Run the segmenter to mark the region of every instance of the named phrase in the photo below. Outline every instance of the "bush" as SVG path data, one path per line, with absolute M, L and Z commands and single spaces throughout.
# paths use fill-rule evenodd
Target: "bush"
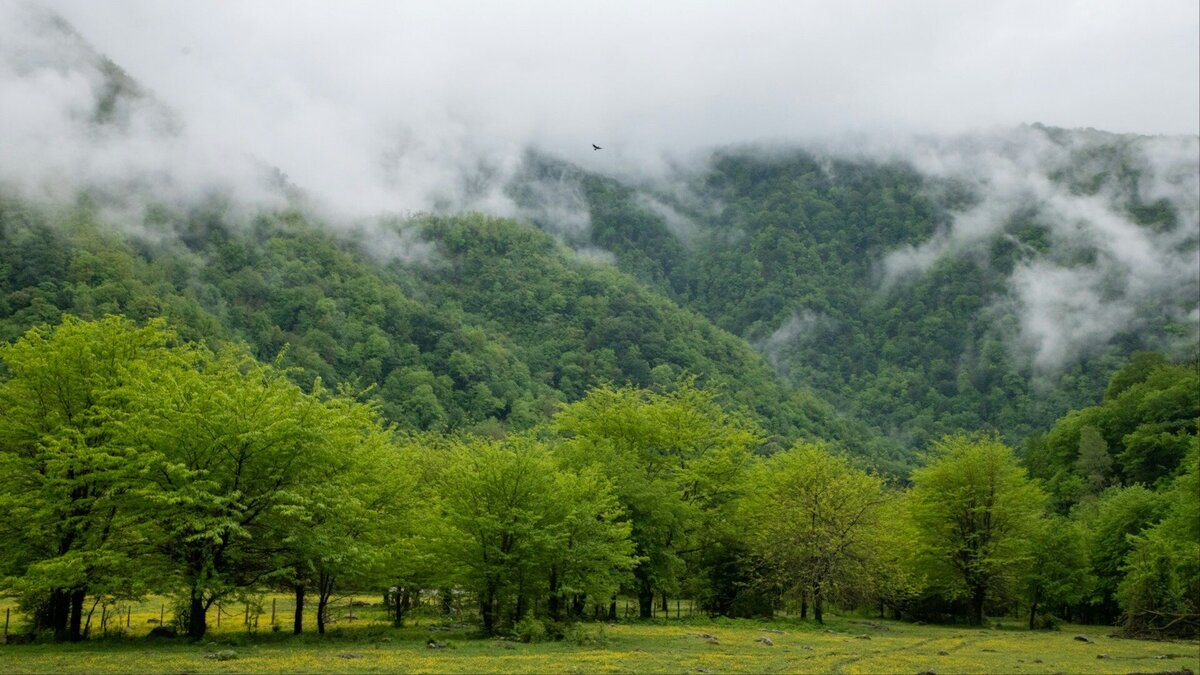
M 1063 621 L 1058 617 L 1049 613 L 1038 613 L 1034 618 L 1031 628 L 1038 630 L 1060 630 L 1060 625 Z
M 547 632 L 546 627 L 542 621 L 529 614 L 514 626 L 513 631 L 514 637 L 523 643 L 540 642 L 545 640 L 547 636 Z
M 561 625 L 562 639 L 576 646 L 597 646 L 607 644 L 608 638 L 604 625 L 599 623 L 595 629 L 590 629 L 583 624 L 579 622 Z

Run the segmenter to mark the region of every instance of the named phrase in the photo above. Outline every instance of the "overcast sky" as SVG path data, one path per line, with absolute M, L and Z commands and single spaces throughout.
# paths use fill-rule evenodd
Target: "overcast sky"
M 532 145 L 592 169 L 655 172 L 654 165 L 722 144 L 779 140 L 795 142 L 982 131 L 1029 122 L 1150 134 L 1200 133 L 1200 11 L 1195 0 L 979 1 L 684 2 L 558 1 L 532 2 L 269 1 L 93 0 L 0 1 L 0 146 L 0 178 L 66 185 L 121 175 L 174 173 L 173 184 L 197 185 L 205 175 L 243 184 L 235 156 L 280 167 L 297 183 L 331 203 L 350 203 L 356 211 L 415 210 L 458 200 L 478 167 L 503 176 Z M 85 56 L 71 66 L 83 73 L 64 75 L 53 63 L 64 50 L 27 27 L 21 6 L 54 10 L 175 112 L 186 134 L 166 146 L 149 123 L 118 140 L 78 129 L 79 111 L 94 99 L 101 80 Z
M 938 1 L 622 2 L 519 2 L 285 1 L 54 0 L 49 2 L 85 36 L 176 108 L 208 116 L 212 124 L 243 126 L 256 133 L 267 123 L 282 133 L 330 124 L 343 134 L 386 124 L 478 136 L 478 143 L 536 141 L 565 148 L 598 143 L 704 146 L 760 138 L 793 138 L 860 130 L 956 131 L 1026 122 L 1142 133 L 1199 133 L 1200 122 L 1200 10 L 1195 0 Z

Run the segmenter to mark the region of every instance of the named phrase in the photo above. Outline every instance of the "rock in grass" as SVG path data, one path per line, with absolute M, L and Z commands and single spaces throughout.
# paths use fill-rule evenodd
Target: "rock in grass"
M 872 639 L 869 635 L 865 634 L 861 634 L 854 637 L 857 639 L 868 640 Z
M 443 649 L 447 646 L 445 644 L 437 642 L 431 639 L 427 641 L 427 647 L 431 649 Z
M 238 654 L 232 650 L 222 650 L 205 655 L 205 658 L 222 661 L 234 660 L 238 658 Z
M 177 630 L 175 626 L 167 625 L 160 625 L 155 627 L 149 632 L 148 637 L 153 638 L 173 638 L 177 637 Z
M 347 660 L 364 658 L 364 654 L 354 653 L 340 653 L 339 657 Z
M 1075 635 L 1073 639 L 1076 641 L 1078 641 L 1090 644 L 1094 643 L 1094 641 L 1085 635 L 1079 634 L 1081 635 Z
M 769 638 L 765 636 L 761 636 L 754 641 L 764 644 L 766 646 L 773 646 L 773 641 Z
M 940 656 L 949 656 L 949 652 L 945 650 L 941 650 L 936 653 Z

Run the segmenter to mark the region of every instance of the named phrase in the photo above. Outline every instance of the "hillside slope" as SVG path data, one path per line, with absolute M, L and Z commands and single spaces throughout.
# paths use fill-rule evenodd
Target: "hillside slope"
M 624 180 L 595 174 L 534 154 L 509 191 L 541 227 L 555 231 L 565 204 L 580 208 L 588 229 L 570 236 L 614 253 L 619 267 L 752 343 L 786 376 L 873 424 L 906 447 L 919 447 L 943 433 L 994 429 L 1017 443 L 1070 409 L 1098 402 L 1111 373 L 1135 350 L 1159 350 L 1185 360 L 1195 354 L 1200 316 L 1198 139 L 1156 138 L 1034 127 L 934 142 L 893 151 L 860 149 L 811 150 L 771 147 L 737 148 L 716 152 L 706 162 L 655 180 Z M 547 209 L 548 186 L 573 198 Z
M 166 315 L 187 339 L 246 341 L 258 357 L 299 368 L 298 379 L 371 388 L 387 417 L 407 428 L 435 430 L 467 429 L 485 433 L 527 428 L 546 419 L 558 403 L 575 400 L 600 383 L 668 387 L 690 375 L 723 393 L 726 404 L 749 414 L 774 435 L 771 448 L 798 436 L 842 440 L 856 452 L 885 456 L 891 449 L 808 393 L 784 386 L 761 356 L 740 340 L 609 266 L 584 260 L 528 224 L 476 215 L 398 221 L 384 228 L 341 233 L 292 211 L 263 214 L 246 223 L 216 204 L 185 212 L 155 211 L 157 238 L 129 235 L 107 223 L 87 203 L 61 211 L 11 198 L 0 201 L 0 339 L 11 340 L 36 322 L 54 322 L 65 311 L 89 318 L 115 312 L 137 319 Z M 388 256 L 389 247 L 410 257 Z

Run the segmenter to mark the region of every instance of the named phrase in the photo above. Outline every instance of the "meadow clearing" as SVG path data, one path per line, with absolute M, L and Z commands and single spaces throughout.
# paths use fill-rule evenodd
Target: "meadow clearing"
M 642 621 L 585 623 L 567 640 L 526 643 L 509 639 L 481 638 L 473 625 L 448 624 L 438 617 L 415 615 L 404 628 L 392 628 L 385 620 L 382 609 L 361 597 L 350 621 L 349 598 L 339 599 L 329 634 L 322 638 L 314 633 L 314 617 L 306 617 L 306 635 L 290 636 L 291 615 L 277 614 L 280 631 L 272 631 L 266 612 L 259 617 L 259 628 L 247 627 L 245 605 L 226 606 L 221 623 L 202 642 L 145 638 L 164 605 L 150 601 L 131 608 L 128 631 L 110 627 L 110 635 L 75 644 L 8 645 L 0 648 L 0 673 L 97 673 L 120 672 L 194 673 L 273 672 L 528 673 L 644 673 L 809 672 L 820 673 L 1142 673 L 1200 671 L 1200 645 L 1194 641 L 1159 642 L 1113 638 L 1114 629 L 1100 626 L 1066 626 L 1057 631 L 1026 631 L 1013 619 L 992 628 L 918 625 L 859 616 L 831 616 L 824 625 L 794 619 L 760 620 L 686 617 Z M 1086 635 L 1092 642 L 1077 641 L 1076 635 Z

